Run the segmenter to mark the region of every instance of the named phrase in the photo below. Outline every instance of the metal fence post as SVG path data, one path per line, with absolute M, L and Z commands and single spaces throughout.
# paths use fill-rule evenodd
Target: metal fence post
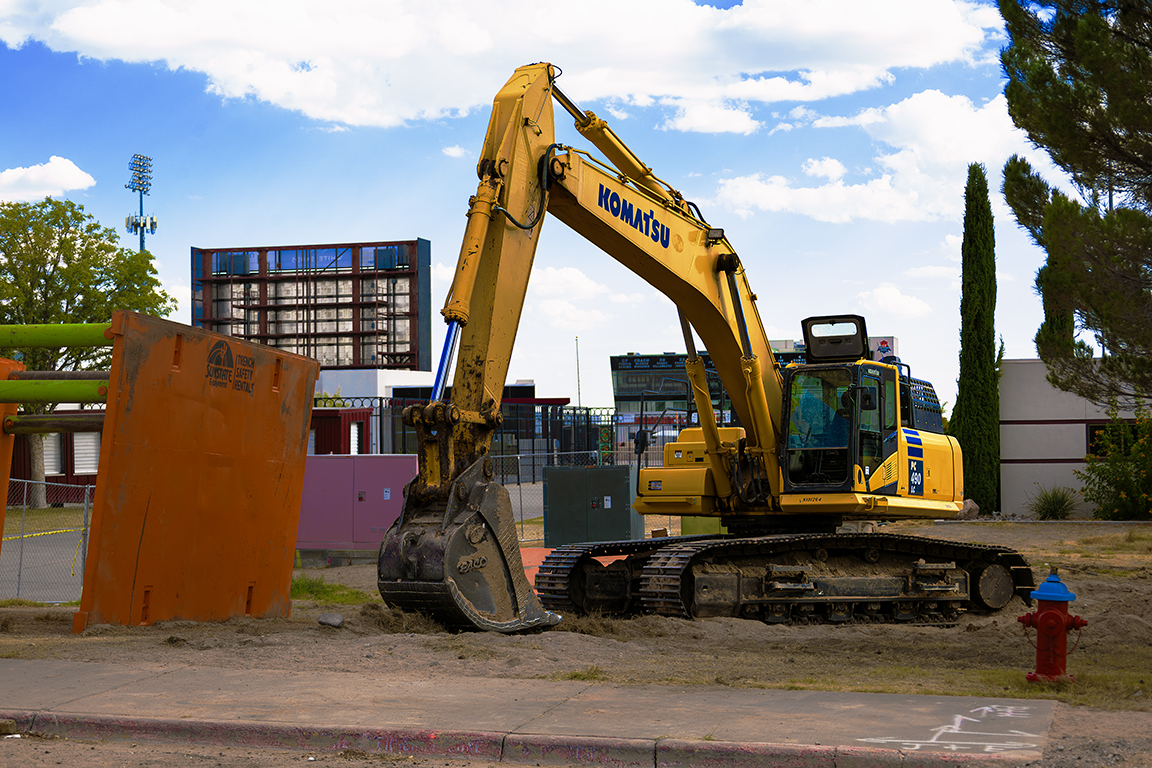
M 80 572 L 82 582 L 86 567 L 86 557 L 89 533 L 90 507 L 92 486 L 85 486 L 84 493 L 83 522 L 82 526 L 81 543 Z
M 519 501 L 520 512 L 519 516 L 520 520 L 520 539 L 523 540 L 525 531 L 524 520 L 523 493 L 521 470 L 521 455 L 517 453 L 516 458 L 518 495 Z
M 20 545 L 18 549 L 19 553 L 17 571 L 17 581 L 16 598 L 20 599 L 21 581 L 24 549 L 25 533 L 25 523 L 27 512 L 28 489 L 29 483 L 24 483 L 24 498 L 22 507 L 21 522 Z

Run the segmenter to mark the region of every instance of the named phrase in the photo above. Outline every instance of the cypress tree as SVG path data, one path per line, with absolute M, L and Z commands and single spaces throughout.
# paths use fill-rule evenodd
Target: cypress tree
M 974 163 L 968 167 L 962 248 L 962 281 L 959 371 L 957 400 L 949 426 L 950 432 L 960 442 L 963 454 L 965 496 L 975 501 L 985 513 L 999 509 L 999 464 L 1000 460 L 998 371 L 994 319 L 996 300 L 995 253 L 993 220 L 985 170 L 982 165 Z

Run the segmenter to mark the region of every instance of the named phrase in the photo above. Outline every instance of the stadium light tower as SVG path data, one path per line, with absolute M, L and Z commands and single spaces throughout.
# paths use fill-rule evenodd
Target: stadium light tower
M 157 226 L 157 220 L 155 216 L 144 216 L 143 209 L 143 196 L 148 194 L 151 186 L 151 180 L 152 158 L 139 154 L 134 154 L 129 164 L 129 168 L 132 175 L 129 183 L 125 185 L 128 190 L 139 192 L 140 206 L 139 216 L 129 215 L 126 219 L 126 228 L 128 232 L 134 234 L 139 233 L 140 240 L 139 247 L 140 252 L 145 249 L 145 232 L 155 234 Z

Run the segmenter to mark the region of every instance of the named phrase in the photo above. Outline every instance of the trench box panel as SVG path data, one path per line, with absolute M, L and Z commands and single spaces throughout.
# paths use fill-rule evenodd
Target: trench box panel
M 187 326 L 134 313 L 116 312 L 112 318 L 113 356 L 81 605 L 74 620 L 75 633 L 95 624 L 143 625 L 162 620 L 222 621 L 235 616 L 288 617 L 291 609 L 290 588 L 300 510 L 311 407 L 319 366 L 315 360 Z

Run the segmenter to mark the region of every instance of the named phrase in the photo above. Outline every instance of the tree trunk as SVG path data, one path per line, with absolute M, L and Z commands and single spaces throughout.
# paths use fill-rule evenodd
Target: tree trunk
M 44 449 L 43 434 L 28 434 L 28 439 L 30 458 L 30 471 L 32 483 L 28 493 L 29 507 L 33 509 L 47 508 L 47 498 L 45 480 Z

